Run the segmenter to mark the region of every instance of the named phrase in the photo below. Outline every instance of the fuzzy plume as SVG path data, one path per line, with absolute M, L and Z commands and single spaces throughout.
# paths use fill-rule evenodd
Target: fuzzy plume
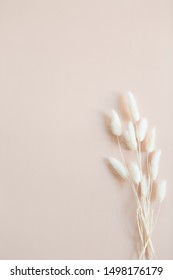
M 109 161 L 113 168 L 116 172 L 121 178 L 126 179 L 128 178 L 128 172 L 127 168 L 122 164 L 124 163 L 122 163 L 118 160 L 112 157 L 111 158 L 110 156 Z
M 161 150 L 157 150 L 152 156 L 150 164 L 150 175 L 152 180 L 155 180 L 156 179 L 158 175 L 159 165 L 161 153 Z
M 123 135 L 125 142 L 128 148 L 132 150 L 137 150 L 137 144 L 135 132 L 134 127 L 132 122 L 129 122 L 128 124 L 128 128 Z
M 146 118 L 144 118 L 140 120 L 138 124 L 136 134 L 139 141 L 142 142 L 145 138 L 148 126 L 148 123 Z
M 120 136 L 122 134 L 122 130 L 121 123 L 118 113 L 114 110 L 112 110 L 112 120 L 111 125 L 112 133 L 117 136 Z
M 146 151 L 150 153 L 154 151 L 155 147 L 155 140 L 156 134 L 156 130 L 154 127 L 148 136 L 146 142 Z
M 131 162 L 130 165 L 129 170 L 130 168 L 130 173 L 132 177 L 134 183 L 137 185 L 140 183 L 141 179 L 141 175 L 139 167 L 135 162 Z
M 136 122 L 139 121 L 140 117 L 138 107 L 135 99 L 133 94 L 131 94 L 133 93 L 129 91 L 127 94 L 128 98 L 128 104 L 130 113 L 133 120 L 134 121 Z
M 160 203 L 163 202 L 164 199 L 166 194 L 167 186 L 167 182 L 166 180 L 162 180 L 158 185 L 156 191 L 156 196 Z
M 141 193 L 146 199 L 148 197 L 149 191 L 149 186 L 148 181 L 146 175 L 144 175 L 142 176 L 141 185 Z

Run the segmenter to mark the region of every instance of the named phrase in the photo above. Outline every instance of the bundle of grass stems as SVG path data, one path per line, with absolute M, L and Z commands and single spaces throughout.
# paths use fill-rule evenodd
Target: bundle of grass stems
M 157 181 L 161 151 L 160 149 L 156 149 L 155 141 L 156 135 L 156 129 L 154 128 L 148 132 L 148 122 L 146 118 L 140 118 L 140 116 L 136 100 L 134 96 L 131 92 L 127 92 L 127 102 L 130 118 L 127 124 L 125 131 L 122 131 L 122 121 L 118 113 L 114 110 L 112 110 L 111 126 L 111 130 L 117 141 L 121 157 L 121 161 L 111 156 L 109 159 L 110 164 L 117 175 L 122 179 L 127 181 L 133 192 L 136 202 L 136 217 L 139 241 L 138 255 L 139 259 L 157 259 L 151 237 L 159 215 L 160 210 L 160 206 L 165 197 L 167 185 L 167 180 Z M 126 148 L 135 154 L 135 160 L 129 162 L 124 155 L 123 151 L 123 147 Z M 153 200 L 157 200 L 157 204 L 156 211 L 154 211 Z

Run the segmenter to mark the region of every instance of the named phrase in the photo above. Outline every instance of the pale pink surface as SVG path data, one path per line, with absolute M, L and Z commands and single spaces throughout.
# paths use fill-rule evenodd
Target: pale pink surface
M 129 89 L 135 93 L 142 115 L 148 117 L 150 128 L 155 125 L 157 129 L 157 146 L 163 150 L 159 177 L 168 179 L 168 191 L 153 238 L 158 259 L 173 259 L 173 224 L 172 220 L 173 206 L 173 128 L 172 124 L 173 112 L 173 84 L 172 80 L 173 66 L 173 8 L 172 1 L 105 0 L 73 1 L 37 1 L 8 1 L 0 2 L 0 147 L 0 259 L 128 259 L 135 258 L 135 235 L 134 230 L 135 208 L 133 196 L 129 188 L 119 184 L 108 168 L 104 160 L 106 156 L 119 156 L 117 147 L 107 129 L 107 117 L 113 107 L 117 109 L 117 99 L 119 94 Z

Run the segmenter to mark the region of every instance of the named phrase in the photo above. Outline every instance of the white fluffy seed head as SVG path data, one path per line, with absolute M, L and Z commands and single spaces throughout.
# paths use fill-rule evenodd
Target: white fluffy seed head
M 154 127 L 148 136 L 146 142 L 146 151 L 150 153 L 154 151 L 155 147 L 155 140 L 156 134 L 156 130 Z
M 142 197 L 143 195 L 146 199 L 148 197 L 149 193 L 149 185 L 146 175 L 143 175 L 141 181 L 141 191 Z
M 148 124 L 147 120 L 148 119 L 144 118 L 140 120 L 138 124 L 136 134 L 139 141 L 142 142 L 145 138 L 147 132 Z
M 130 137 L 129 136 L 129 132 L 126 130 L 123 134 L 123 139 L 126 146 L 130 149 L 132 149 L 131 144 L 129 139 Z
M 113 168 L 116 172 L 121 178 L 126 179 L 128 178 L 128 171 L 126 167 L 125 167 L 123 163 L 122 163 L 118 160 L 112 157 L 111 158 L 110 156 L 109 161 Z
M 122 134 L 122 130 L 121 123 L 118 113 L 114 110 L 112 110 L 112 116 L 111 129 L 113 134 L 117 136 L 120 136 Z
M 133 93 L 129 91 L 127 94 L 128 100 L 128 105 L 131 116 L 134 122 L 135 120 L 135 122 L 139 121 L 140 117 L 138 107 L 135 99 L 133 94 L 131 94 Z
M 137 143 L 136 139 L 135 130 L 132 122 L 129 122 L 128 124 L 128 128 L 125 132 L 124 134 L 124 138 L 125 142 L 129 149 L 133 150 L 137 150 Z
M 131 176 L 132 176 L 133 182 L 137 185 L 140 183 L 141 179 L 141 175 L 139 167 L 135 162 L 131 162 L 129 167 Z
M 157 150 L 157 152 L 156 150 L 152 156 L 150 164 L 150 175 L 152 180 L 155 180 L 156 179 L 158 175 L 159 165 L 161 153 L 161 150 Z
M 163 202 L 164 199 L 166 194 L 167 186 L 167 182 L 166 180 L 162 180 L 158 185 L 156 191 L 156 196 L 158 200 L 160 203 Z

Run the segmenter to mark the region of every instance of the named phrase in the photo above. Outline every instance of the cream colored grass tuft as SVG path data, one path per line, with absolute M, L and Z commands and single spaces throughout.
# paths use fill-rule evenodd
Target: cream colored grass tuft
M 122 132 L 121 123 L 118 113 L 114 110 L 112 110 L 112 120 L 111 125 L 112 133 L 117 136 L 120 136 Z
M 112 157 L 109 157 L 109 161 L 113 168 L 116 172 L 121 178 L 126 179 L 128 178 L 128 171 L 124 165 L 118 160 Z
M 138 107 L 135 99 L 133 94 L 131 94 L 133 93 L 129 91 L 127 95 L 128 95 L 128 104 L 130 113 L 133 121 L 137 122 L 138 120 L 139 122 L 140 117 Z
M 137 132 L 136 130 L 137 135 L 137 139 L 141 142 L 145 139 L 146 133 L 147 133 L 148 123 L 146 118 L 144 118 L 140 120 L 138 125 L 137 128 Z
M 157 193 L 157 198 L 160 203 L 162 203 L 165 198 L 166 194 L 167 186 L 167 182 L 166 180 L 162 180 L 158 185 L 156 195 Z
M 151 159 L 150 168 L 150 172 L 151 178 L 152 180 L 156 180 L 157 176 L 158 176 L 159 166 L 160 158 L 161 154 L 161 150 L 156 150 Z
M 146 142 L 146 151 L 150 153 L 154 151 L 155 147 L 156 130 L 156 128 L 153 128 L 149 135 L 148 136 Z

